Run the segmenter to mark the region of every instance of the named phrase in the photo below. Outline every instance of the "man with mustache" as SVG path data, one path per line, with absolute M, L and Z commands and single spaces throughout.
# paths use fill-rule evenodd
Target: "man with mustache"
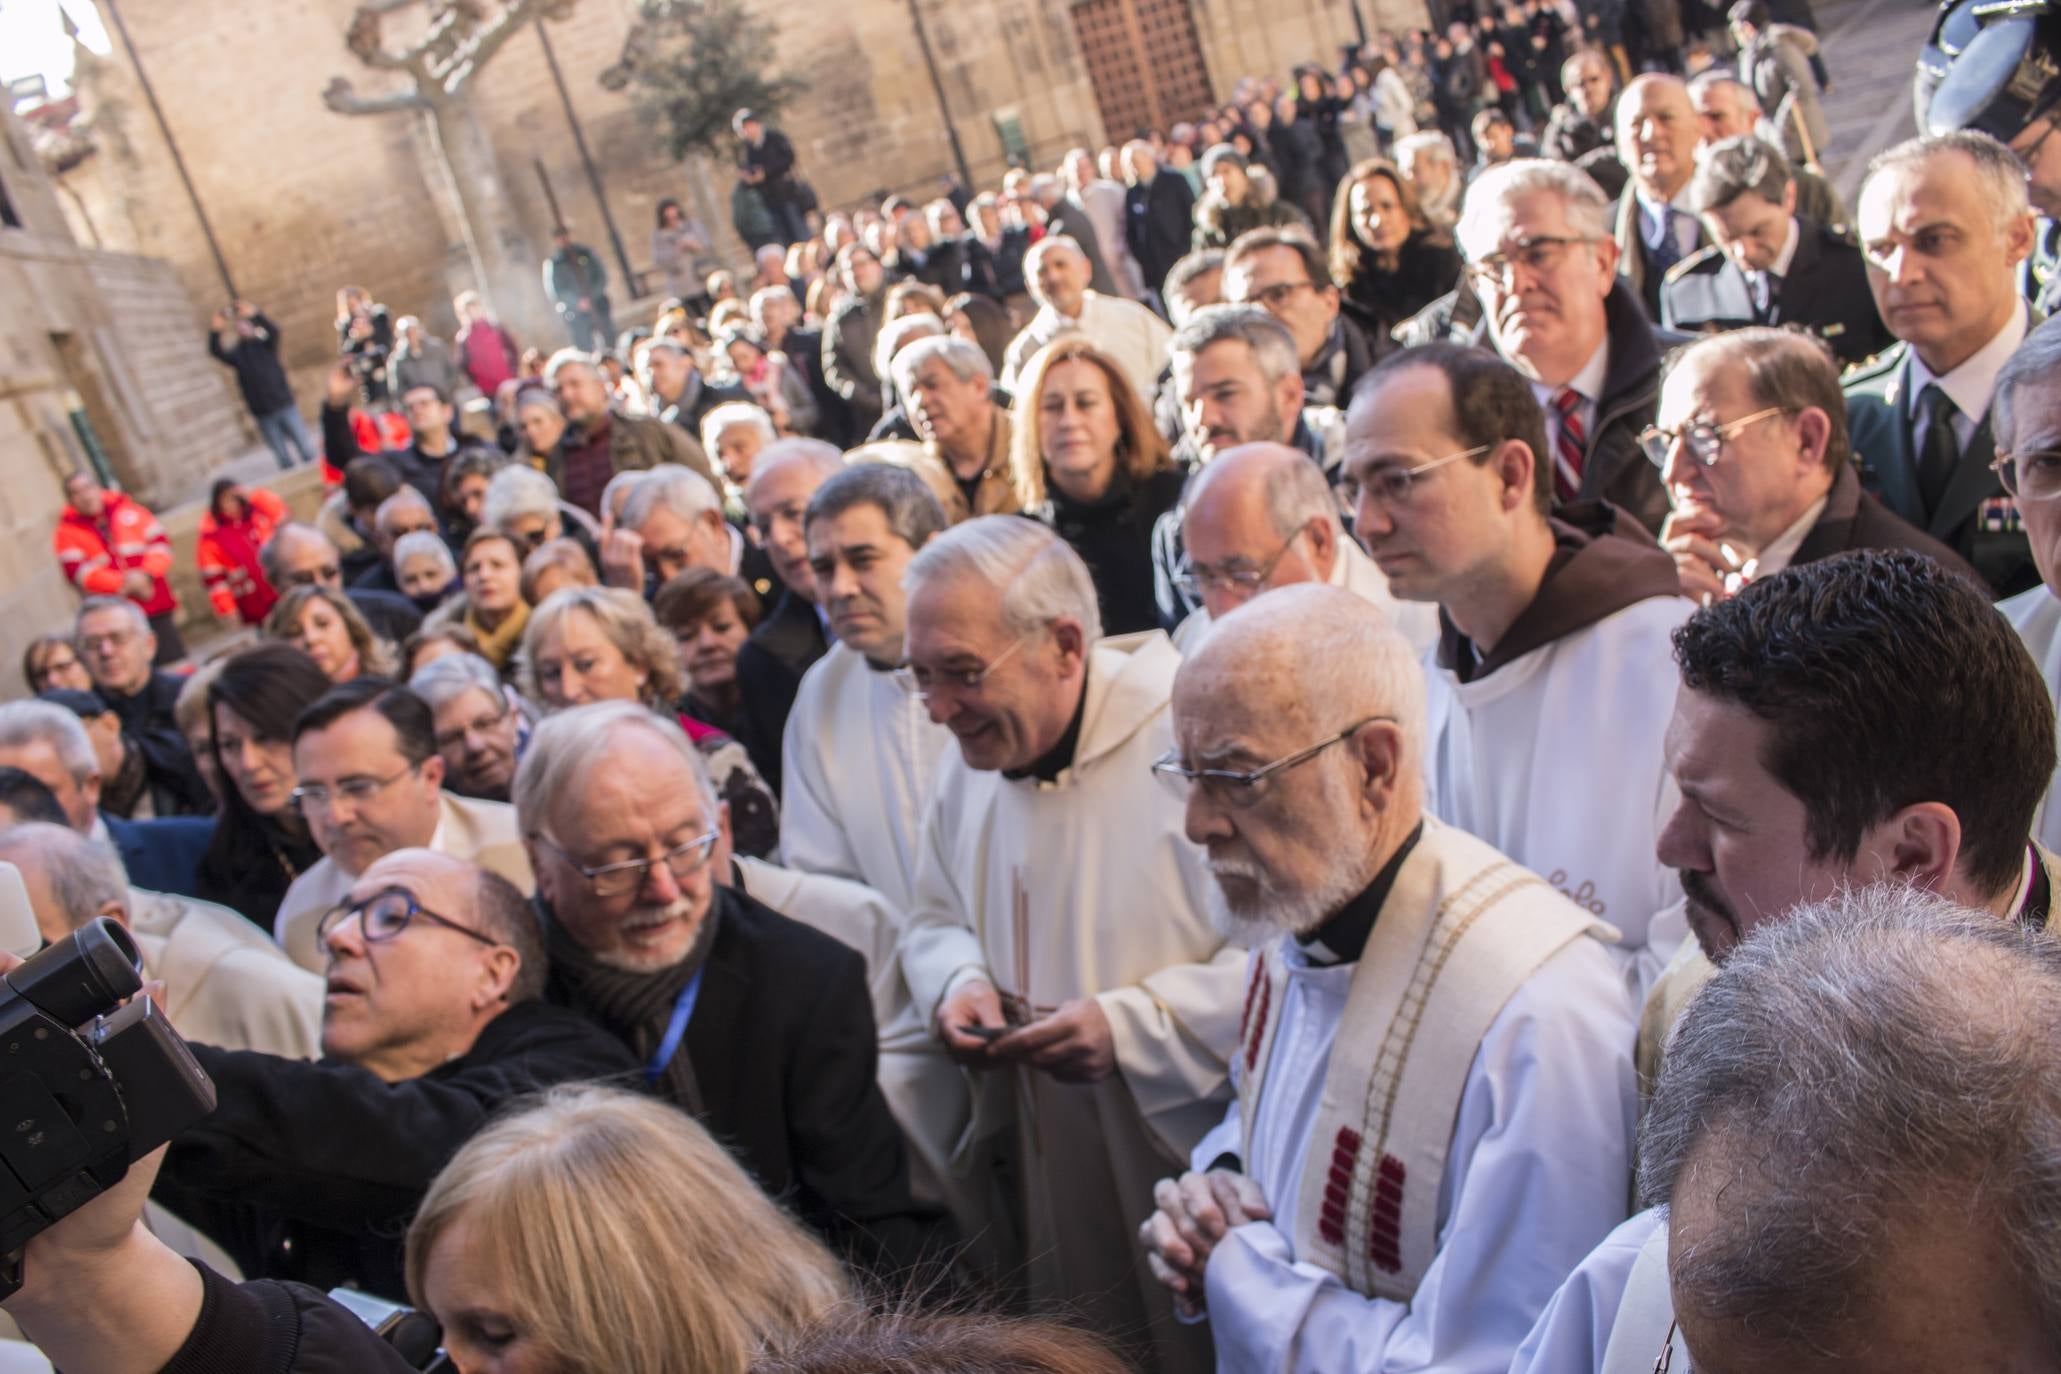
M 2043 679 L 2010 625 L 1966 579 L 1913 552 L 1870 550 L 1795 566 L 1697 612 L 1674 636 L 1681 686 L 1667 737 L 1666 760 L 1682 799 L 1657 844 L 1660 860 L 1679 871 L 1695 945 L 1685 947 L 1647 1004 L 1640 1031 L 1640 1076 L 1651 1085 L 1667 1033 L 1702 983 L 1754 932 L 1845 889 L 1883 883 L 1920 887 L 1963 906 L 2045 929 L 2058 878 L 2056 858 L 2027 838 L 2056 766 L 2055 715 Z M 1637 1255 L 1665 1226 L 1665 1216 L 1649 1210 L 1627 1222 L 1589 1256 L 1554 1299 L 1511 1366 L 1518 1374 L 1604 1368 L 1605 1349 L 1622 1348 L 1650 1369 L 1673 1316 L 1665 1300 L 1622 1306 Z
M 1014 1131 L 1033 1301 L 1064 1303 L 1100 1333 L 1132 1344 L 1141 1368 L 1173 1373 L 1207 1367 L 1207 1340 L 1173 1321 L 1172 1302 L 1135 1255 L 1132 1227 L 1149 1208 L 1154 1181 L 1179 1163 L 1221 1113 L 1245 959 L 1206 920 L 1203 855 L 1181 835 L 1178 798 L 1154 781 L 1150 765 L 1172 744 L 1167 702 L 1179 655 L 1159 631 L 1102 639 L 1096 591 L 1081 558 L 1045 526 L 1011 516 L 986 516 L 954 527 L 918 552 L 906 571 L 908 680 L 955 742 L 940 758 L 919 848 L 914 906 L 901 945 L 909 989 L 949 1053 L 988 1074 L 976 1087 L 975 1140 Z
M 1608 202 L 1589 176 L 1568 164 L 1519 158 L 1486 171 L 1470 186 L 1457 236 L 1482 316 L 1480 330 L 1467 341 L 1488 345 L 1524 375 L 1546 414 L 1552 447 L 1546 451 L 1556 505 L 1607 499 L 1650 531 L 1657 531 L 1669 511 L 1657 474 L 1640 454 L 1636 437 L 1654 419 L 1662 345 L 1680 337 L 1657 338 L 1633 281 L 1618 272 L 1622 248 L 1611 234 Z
M 1483 842 L 1423 813 L 1424 692 L 1414 655 L 1376 609 L 1343 589 L 1306 585 L 1269 592 L 1218 621 L 1179 672 L 1173 696 L 1176 747 L 1156 768 L 1185 793 L 1187 835 L 1206 849 L 1215 881 L 1210 904 L 1225 933 L 1252 945 L 1232 1112 L 1192 1153 L 1192 1172 L 1162 1181 L 1141 1237 L 1157 1274 L 1190 1313 L 1205 1314 L 1225 1373 L 1423 1370 L 1499 1374 L 1560 1276 L 1624 1214 L 1636 1096 L 1629 1056 L 1630 1000 L 1604 945 L 1609 929 Z
M 1989 415 L 1997 375 L 2035 322 L 2018 288 L 2018 269 L 2032 251 L 2035 232 L 2024 167 L 2017 155 L 1987 134 L 1965 131 L 1906 141 L 1877 156 L 1862 187 L 1857 225 L 1878 312 L 1899 343 L 1845 381 L 1853 447 L 1869 461 L 1863 480 L 1891 510 L 1972 563 L 2000 598 L 2028 590 L 2039 581 L 2020 513 L 1991 465 L 1996 455 Z
M 717 880 L 732 873 L 728 818 L 697 751 L 677 723 L 621 700 L 559 711 L 537 726 L 517 771 L 513 798 L 533 869 L 552 971 L 547 997 L 592 1017 L 631 1049 L 650 1089 L 702 1121 L 761 1182 L 857 1267 L 900 1276 L 925 1262 L 949 1236 L 938 1213 L 911 1200 L 903 1141 L 875 1083 L 876 1031 L 862 954 Z
M 1607 504 L 1582 504 L 1550 514 L 1545 424 L 1531 384 L 1512 366 L 1478 349 L 1435 343 L 1386 358 L 1363 382 L 1349 411 L 1342 495 L 1361 541 L 1398 599 L 1438 604 L 1443 634 L 1425 663 L 1430 701 L 1426 740 L 1427 810 L 1533 869 L 1622 936 L 1619 953 L 1629 987 L 1641 995 L 1681 937 L 1680 925 L 1652 920 L 1676 901 L 1677 886 L 1653 855 L 1653 842 L 1672 804 L 1660 750 L 1674 689 L 1667 670 L 1668 635 L 1690 613 L 1673 559 L 1638 530 L 1626 537 Z

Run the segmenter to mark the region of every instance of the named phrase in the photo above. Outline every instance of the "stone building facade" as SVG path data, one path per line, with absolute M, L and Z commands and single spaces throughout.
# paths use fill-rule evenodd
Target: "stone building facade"
M 1298 60 L 1335 61 L 1357 26 L 1400 28 L 1425 22 L 1419 0 L 805 0 L 751 0 L 778 24 L 780 65 L 810 82 L 806 95 L 779 120 L 825 205 L 852 206 L 883 190 L 926 194 L 952 169 L 943 116 L 917 40 L 912 4 L 929 34 L 947 107 L 977 185 L 997 181 L 1013 148 L 1046 167 L 1074 144 L 1098 145 L 1134 132 L 1106 122 L 1092 70 L 1150 80 L 1170 62 L 1190 65 L 1218 101 L 1241 74 L 1284 73 Z M 448 336 L 453 292 L 475 284 L 424 123 L 418 115 L 341 116 L 323 107 L 321 90 L 339 74 L 368 96 L 383 88 L 342 46 L 356 0 L 256 6 L 231 0 L 153 0 L 122 11 L 240 293 L 278 320 L 303 404 L 312 410 L 334 343 L 335 289 L 349 281 Z M 227 298 L 159 129 L 119 48 L 113 58 L 87 64 L 78 81 L 98 152 L 66 176 L 68 211 L 108 247 L 170 259 L 200 302 Z M 494 149 L 508 210 L 538 261 L 557 217 L 608 262 L 620 321 L 629 294 L 536 32 L 518 35 L 483 68 L 472 89 L 475 119 Z M 597 76 L 616 59 L 632 20 L 628 0 L 578 0 L 569 19 L 545 26 L 633 271 L 647 270 L 655 203 L 669 195 L 707 207 L 728 244 L 729 169 L 711 167 L 703 184 L 663 154 L 624 96 L 601 89 Z M 536 280 L 529 277 L 492 292 L 502 317 L 525 342 L 563 342 Z

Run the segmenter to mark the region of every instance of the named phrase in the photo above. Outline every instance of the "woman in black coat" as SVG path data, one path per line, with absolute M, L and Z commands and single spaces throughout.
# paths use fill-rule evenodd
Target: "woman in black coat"
M 1332 276 L 1375 343 L 1378 356 L 1395 348 L 1388 332 L 1455 287 L 1461 274 L 1461 258 L 1449 240 L 1429 230 L 1408 180 L 1387 159 L 1375 158 L 1356 163 L 1343 182 L 1330 224 L 1329 255 Z

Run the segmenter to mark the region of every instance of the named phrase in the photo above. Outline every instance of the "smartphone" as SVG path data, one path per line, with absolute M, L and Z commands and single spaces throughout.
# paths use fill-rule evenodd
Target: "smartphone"
M 0 861 L 0 949 L 21 958 L 27 958 L 42 948 L 43 942 L 23 879 L 18 868 L 12 862 Z
M 992 1042 L 1010 1033 L 1011 1028 L 1006 1026 L 996 1027 L 968 1024 L 957 1028 L 964 1034 L 986 1041 Z

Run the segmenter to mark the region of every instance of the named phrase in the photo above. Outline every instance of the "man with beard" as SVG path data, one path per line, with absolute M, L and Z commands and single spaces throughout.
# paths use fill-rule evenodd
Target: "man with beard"
M 1341 589 L 1305 585 L 1271 592 L 1220 620 L 1180 671 L 1173 696 L 1176 749 L 1155 768 L 1184 791 L 1187 835 L 1207 849 L 1215 884 L 1211 903 L 1226 934 L 1253 945 L 1231 1113 L 1192 1154 L 1193 1171 L 1157 1185 L 1157 1209 L 1140 1230 L 1154 1269 L 1189 1312 L 1207 1315 L 1222 1372 L 1430 1370 L 1499 1374 L 1559 1277 L 1624 1214 L 1636 1096 L 1628 1048 L 1632 1012 L 1597 923 L 1534 874 L 1423 811 L 1424 700 L 1419 669 L 1406 644 L 1371 606 Z
M 1693 992 L 1758 928 L 1785 921 L 1798 906 L 1872 884 L 1910 885 L 2003 919 L 2045 928 L 2057 876 L 2055 857 L 2027 839 L 2056 761 L 2054 710 L 2040 674 L 2008 623 L 1971 583 L 1908 551 L 1861 551 L 1792 568 L 1698 612 L 1674 636 L 1681 686 L 1665 750 L 1682 802 L 1659 839 L 1659 858 L 1679 872 L 1696 946 L 1686 946 L 1649 1001 L 1640 1033 L 1642 1078 L 1652 1082 L 1661 1044 Z M 1645 1370 L 1667 1340 L 1671 1313 L 1664 1284 L 1655 1300 L 1621 1308 L 1637 1255 L 1665 1226 L 1665 1215 L 1649 1209 L 1619 1228 L 1569 1279 L 1527 1339 L 1511 1369 L 1546 1374 L 1599 1367 L 1610 1346 L 1639 1354 Z

